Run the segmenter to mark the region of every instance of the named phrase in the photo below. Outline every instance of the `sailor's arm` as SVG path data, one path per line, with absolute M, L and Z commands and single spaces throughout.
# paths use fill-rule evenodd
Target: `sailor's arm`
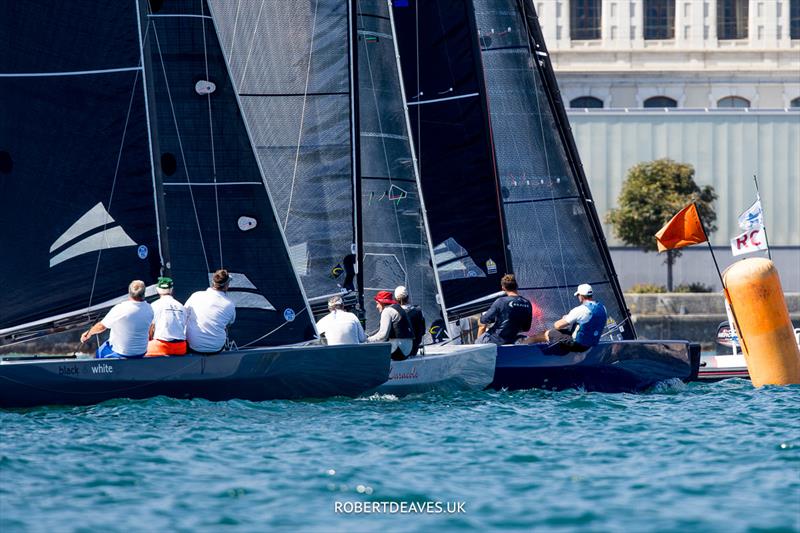
M 372 336 L 368 337 L 367 342 L 384 342 L 388 340 L 392 322 L 392 318 L 390 313 L 391 309 L 386 309 L 381 313 L 379 330 Z
M 91 328 L 82 334 L 80 339 L 82 343 L 84 343 L 89 340 L 92 336 L 99 334 L 103 332 L 107 329 L 105 325 L 102 324 L 102 322 L 97 322 L 99 323 L 94 324 Z
M 572 324 L 567 320 L 566 321 L 566 316 L 565 316 L 555 322 L 554 324 L 554 328 L 558 330 L 561 330 L 570 328 Z

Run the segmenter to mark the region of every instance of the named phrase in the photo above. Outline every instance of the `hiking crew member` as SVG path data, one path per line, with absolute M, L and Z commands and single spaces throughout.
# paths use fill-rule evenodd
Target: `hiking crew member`
M 426 323 L 421 308 L 418 306 L 409 304 L 409 294 L 406 286 L 398 286 L 393 293 L 396 300 L 406 313 L 411 324 L 414 339 L 411 351 L 408 356 L 413 356 L 417 354 L 419 346 L 421 345 L 422 339 L 426 331 Z
M 190 351 L 210 355 L 218 353 L 224 348 L 227 340 L 227 329 L 235 320 L 235 305 L 226 294 L 230 281 L 228 271 L 221 269 L 213 273 L 211 287 L 203 291 L 199 291 L 192 294 L 185 304 L 187 315 L 186 340 Z
M 151 304 L 153 311 L 153 319 L 150 329 L 150 341 L 147 348 L 147 357 L 152 357 L 166 355 L 183 355 L 187 352 L 186 337 L 186 311 L 183 305 L 172 296 L 173 290 L 173 280 L 168 277 L 159 277 L 156 290 L 161 297 Z
M 99 347 L 96 352 L 96 358 L 140 358 L 144 356 L 147 349 L 149 328 L 153 318 L 153 311 L 150 305 L 145 300 L 145 285 L 143 281 L 133 280 L 128 287 L 128 299 L 112 307 L 103 319 L 81 335 L 80 342 L 85 343 L 94 335 L 101 333 L 107 329 L 111 330 L 108 340 Z
M 344 310 L 344 305 L 341 296 L 334 296 L 329 299 L 328 304 L 329 314 L 324 317 L 317 322 L 317 329 L 320 335 L 324 336 L 328 345 L 358 344 L 366 342 L 366 336 L 362 326 L 356 315 Z
M 368 338 L 367 342 L 390 342 L 392 346 L 391 351 L 393 360 L 405 360 L 412 351 L 414 336 L 410 321 L 404 309 L 395 301 L 391 292 L 387 291 L 381 291 L 375 296 L 376 306 L 380 314 L 380 326 L 378 332 Z
M 607 312 L 605 307 L 601 302 L 593 300 L 593 291 L 590 284 L 581 284 L 573 295 L 578 297 L 580 304 L 572 309 L 569 313 L 554 323 L 554 328 L 546 331 L 544 335 L 546 341 L 551 345 L 555 345 L 562 354 L 573 352 L 583 352 L 598 344 L 607 321 Z
M 486 312 L 481 315 L 479 322 L 478 338 L 475 343 L 482 344 L 487 344 L 491 343 L 499 345 L 515 343 L 520 334 L 524 334 L 530 329 L 532 320 L 532 309 L 531 304 L 528 300 L 517 293 L 518 287 L 514 274 L 506 274 L 501 280 L 501 287 L 505 295 L 498 298 Z

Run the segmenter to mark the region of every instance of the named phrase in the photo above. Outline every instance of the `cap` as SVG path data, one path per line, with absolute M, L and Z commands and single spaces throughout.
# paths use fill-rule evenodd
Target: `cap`
M 157 283 L 157 288 L 164 289 L 172 289 L 173 287 L 173 280 L 169 277 L 159 277 Z
M 404 286 L 398 286 L 394 291 L 394 298 L 396 299 L 400 299 L 402 298 L 407 299 L 409 295 L 407 288 Z
M 593 291 L 591 285 L 587 284 L 581 284 L 577 287 L 577 291 L 574 294 L 574 296 L 582 295 L 583 296 L 591 296 L 593 295 Z
M 397 303 L 393 297 L 392 293 L 388 291 L 381 291 L 373 298 L 377 302 L 386 305 L 391 305 Z

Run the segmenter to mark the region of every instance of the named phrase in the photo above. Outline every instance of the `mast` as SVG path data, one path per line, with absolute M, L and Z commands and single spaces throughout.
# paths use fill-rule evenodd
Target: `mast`
M 358 41 L 357 0 L 350 0 L 348 4 L 348 50 L 349 54 L 351 107 L 350 111 L 351 121 L 351 171 L 353 183 L 353 211 L 354 243 L 352 252 L 355 257 L 354 265 L 356 278 L 357 304 L 359 310 L 364 313 L 364 279 L 363 264 L 364 254 L 362 220 L 361 156 L 360 133 L 360 119 L 358 81 Z
M 627 321 L 624 337 L 629 338 L 636 338 L 635 331 L 615 269 L 595 206 L 584 170 L 560 93 L 536 13 L 531 2 L 527 0 L 517 0 L 518 8 L 526 25 L 529 41 L 536 60 L 534 64 L 541 74 L 550 108 L 557 125 L 557 131 L 567 153 L 569 163 L 579 190 L 582 204 L 586 213 L 603 262 L 609 274 L 612 288 L 621 310 L 624 314 L 619 323 Z

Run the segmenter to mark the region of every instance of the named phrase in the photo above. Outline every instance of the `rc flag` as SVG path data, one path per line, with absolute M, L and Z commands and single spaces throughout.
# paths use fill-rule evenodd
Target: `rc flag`
M 733 256 L 737 256 L 762 250 L 768 250 L 765 237 L 764 228 L 759 225 L 742 233 L 730 241 Z
M 753 203 L 751 207 L 741 214 L 738 218 L 738 223 L 741 229 L 748 230 L 763 226 L 763 213 L 760 200 L 760 198 Z
M 655 235 L 659 252 L 685 247 L 690 245 L 702 243 L 707 241 L 707 237 L 701 223 L 696 206 L 693 202 L 679 212 L 666 224 Z

